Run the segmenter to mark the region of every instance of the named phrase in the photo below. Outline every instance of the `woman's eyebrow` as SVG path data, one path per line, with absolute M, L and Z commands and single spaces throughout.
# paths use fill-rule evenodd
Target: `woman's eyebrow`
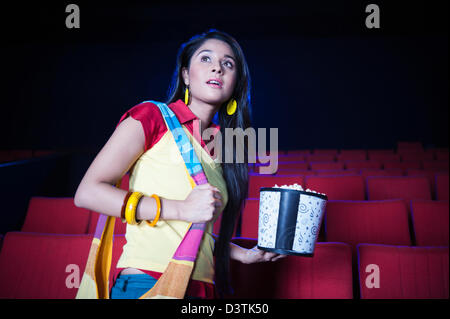
M 204 52 L 212 52 L 212 50 L 206 49 L 205 49 L 201 51 L 197 54 L 197 56 Z M 235 58 L 229 55 L 225 54 L 224 56 L 230 58 L 234 61 L 235 61 Z

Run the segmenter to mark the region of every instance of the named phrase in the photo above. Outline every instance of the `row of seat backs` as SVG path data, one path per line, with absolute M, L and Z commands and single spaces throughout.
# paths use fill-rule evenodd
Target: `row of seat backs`
M 401 200 L 387 200 L 385 201 L 328 201 L 322 225 L 324 229 L 324 241 L 349 243 L 354 247 L 359 243 L 374 243 L 381 244 L 430 246 L 441 245 L 449 246 L 449 201 L 414 200 L 409 202 L 409 207 Z M 241 218 L 241 237 L 258 238 L 259 199 L 248 199 Z
M 429 177 L 423 176 L 371 176 L 365 177 L 358 175 L 324 176 L 314 176 L 288 175 L 283 176 L 271 175 L 250 175 L 249 180 L 249 198 L 259 198 L 259 192 L 261 187 L 269 187 L 285 185 L 299 184 L 305 189 L 309 189 L 326 194 L 329 200 L 382 200 L 400 198 L 407 200 L 420 199 L 432 200 L 430 199 L 449 200 L 449 173 L 444 174 L 435 174 L 434 187 L 433 189 Z M 435 195 L 432 194 L 434 189 Z
M 267 160 L 263 163 L 250 163 L 249 165 L 250 171 L 258 172 L 259 169 L 265 167 L 266 169 L 270 166 L 273 168 L 274 172 L 289 169 L 314 170 L 349 169 L 401 169 L 405 170 L 410 169 L 423 169 L 427 170 L 431 169 L 449 171 L 449 160 L 431 161 L 405 161 L 383 160 L 345 161 L 333 161 L 332 159 L 322 156 L 319 157 L 316 157 L 317 161 L 312 161 L 311 159 L 302 161 L 300 157 L 293 157 L 279 158 L 279 161 L 275 165 L 273 160 L 269 161 Z
M 0 257 L 0 298 L 11 298 L 70 299 L 75 297 L 79 283 L 83 274 L 93 235 L 66 235 L 11 232 L 6 234 Z M 288 256 L 275 262 L 244 264 L 233 260 L 230 264 L 234 294 L 225 297 L 230 298 L 261 298 L 314 299 L 318 298 L 349 299 L 356 297 L 353 293 L 352 262 L 351 246 L 343 243 L 317 243 L 313 257 Z M 407 298 L 449 298 L 449 282 L 448 247 L 414 247 L 361 244 L 357 246 L 359 281 L 361 298 L 382 298 L 386 299 Z M 111 270 L 115 268 L 125 242 L 124 235 L 116 235 L 114 240 Z M 234 243 L 249 248 L 256 246 L 256 240 L 245 238 L 233 238 Z
M 328 201 L 323 223 L 325 241 L 350 243 L 354 248 L 360 242 L 383 244 L 428 246 L 439 245 L 448 245 L 449 239 L 449 201 L 416 200 L 410 201 L 408 207 L 403 200 L 386 200 L 384 201 Z M 99 214 L 85 209 L 76 207 L 73 203 L 73 198 L 57 198 L 33 197 L 31 199 L 25 222 L 22 228 L 23 232 L 37 232 L 61 234 L 94 234 Z M 257 238 L 258 234 L 259 204 L 259 199 L 247 199 L 240 222 L 240 231 L 235 233 L 244 237 Z M 125 234 L 127 225 L 117 218 L 115 224 L 115 234 Z M 214 224 L 214 233 L 219 234 L 220 228 L 220 219 Z

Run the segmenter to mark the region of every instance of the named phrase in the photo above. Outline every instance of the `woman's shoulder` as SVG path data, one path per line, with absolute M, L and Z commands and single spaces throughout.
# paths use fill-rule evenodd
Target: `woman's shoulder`
M 131 107 L 128 111 L 126 111 L 125 113 L 122 117 L 119 122 L 128 117 L 128 116 L 132 116 L 134 119 L 139 120 L 161 120 L 163 119 L 160 111 L 157 105 L 149 101 L 145 101 Z
M 127 111 L 123 114 L 119 121 L 118 125 L 124 120 L 130 116 L 134 119 L 140 122 L 143 128 L 146 140 L 146 150 L 152 147 L 162 136 L 167 130 L 167 127 L 158 106 L 150 101 L 144 101 L 132 107 Z

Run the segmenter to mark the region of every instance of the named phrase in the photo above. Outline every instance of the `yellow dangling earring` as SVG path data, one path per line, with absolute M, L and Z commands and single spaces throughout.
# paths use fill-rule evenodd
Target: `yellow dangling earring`
M 235 99 L 232 99 L 228 102 L 227 107 L 227 114 L 229 115 L 233 115 L 235 112 L 237 108 L 237 103 Z
M 190 101 L 189 100 L 189 86 L 187 86 L 185 91 L 185 95 L 184 100 L 185 104 L 188 105 Z

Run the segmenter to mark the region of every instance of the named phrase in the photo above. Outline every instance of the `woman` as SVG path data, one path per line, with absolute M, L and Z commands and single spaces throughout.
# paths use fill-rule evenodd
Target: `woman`
M 179 152 L 158 108 L 154 103 L 146 102 L 137 105 L 123 115 L 115 131 L 92 163 L 78 187 L 75 197 L 75 205 L 111 216 L 119 217 L 128 192 L 113 186 L 126 172 L 130 171 L 130 189 L 145 193 L 136 210 L 136 220 L 153 221 L 157 215 L 158 207 L 156 199 L 149 196 L 156 193 L 160 199 L 160 216 L 155 228 L 145 224 L 127 225 L 126 237 L 127 241 L 117 265 L 117 279 L 111 291 L 111 298 L 138 298 L 151 288 L 165 269 L 174 251 L 180 243 L 189 223 L 207 223 L 202 239 L 189 286 L 185 295 L 191 297 L 214 298 L 214 282 L 220 294 L 229 292 L 229 258 L 248 263 L 275 260 L 283 256 L 256 249 L 245 249 L 230 242 L 240 212 L 243 207 L 248 190 L 248 172 L 247 163 L 219 163 L 212 158 L 201 136 L 203 132 L 195 132 L 194 126 L 200 120 L 202 131 L 207 128 L 220 129 L 223 137 L 225 128 L 249 128 L 250 82 L 249 71 L 239 44 L 228 34 L 213 29 L 191 39 L 181 47 L 177 59 L 177 66 L 172 82 L 170 96 L 166 103 L 184 127 L 199 158 L 208 180 L 208 184 L 198 185 L 192 189 L 187 178 L 184 164 L 173 160 Z M 212 225 L 222 212 L 221 230 L 217 239 L 212 236 Z M 211 122 L 217 112 L 220 127 Z M 230 150 L 222 142 L 222 154 Z M 235 159 L 237 150 L 231 149 Z

